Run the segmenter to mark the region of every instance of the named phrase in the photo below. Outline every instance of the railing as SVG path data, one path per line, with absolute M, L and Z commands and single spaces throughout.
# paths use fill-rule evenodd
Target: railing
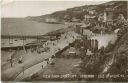
M 37 35 L 39 36 L 35 35 L 36 36 L 32 35 L 33 36 L 29 35 L 1 35 L 1 38 L 37 38 L 35 39 L 41 38 L 45 38 L 47 36 L 43 36 Z

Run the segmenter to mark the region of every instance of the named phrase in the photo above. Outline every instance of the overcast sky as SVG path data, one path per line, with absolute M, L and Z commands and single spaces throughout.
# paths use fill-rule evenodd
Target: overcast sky
M 56 11 L 63 10 L 68 9 L 66 8 L 71 8 L 77 6 L 88 5 L 93 4 L 91 5 L 96 4 L 98 4 L 106 2 L 107 1 L 14 1 L 16 2 L 12 2 L 7 4 L 2 5 L 1 10 L 2 8 L 1 12 L 2 10 L 1 16 L 4 17 L 19 17 L 34 16 L 38 16 L 51 13 Z

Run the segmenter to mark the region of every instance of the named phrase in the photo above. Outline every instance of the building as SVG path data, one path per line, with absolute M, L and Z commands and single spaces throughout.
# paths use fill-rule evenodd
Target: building
M 97 16 L 92 15 L 88 15 L 88 14 L 84 16 L 84 20 L 82 21 L 86 24 L 90 24 L 88 23 L 92 22 L 90 23 L 94 22 L 94 21 L 96 17 Z
M 113 9 L 109 8 L 106 8 L 105 12 L 104 10 L 103 21 L 103 22 L 112 23 L 113 23 Z
M 56 20 L 52 18 L 48 18 L 44 21 L 49 22 L 56 22 Z
M 86 21 L 88 21 L 95 18 L 96 16 L 89 15 L 85 15 L 84 17 Z
M 61 24 L 62 22 L 55 18 L 46 18 L 45 21 L 47 23 L 57 24 Z
M 92 36 L 93 35 L 92 31 L 91 31 L 87 29 L 83 29 L 83 35 Z
M 62 53 L 63 56 L 71 56 L 71 57 L 80 55 L 80 51 L 78 50 L 74 47 L 71 47 L 69 48 Z
M 74 17 L 72 18 L 72 22 L 74 22 L 79 23 L 80 21 L 81 20 Z
M 98 19 L 98 21 L 103 22 L 104 19 L 103 14 L 99 14 Z
M 126 20 L 123 15 L 124 14 L 119 14 L 118 19 L 118 20 L 125 21 L 126 21 Z
M 90 15 L 94 15 L 95 14 L 95 10 L 90 10 L 88 11 Z

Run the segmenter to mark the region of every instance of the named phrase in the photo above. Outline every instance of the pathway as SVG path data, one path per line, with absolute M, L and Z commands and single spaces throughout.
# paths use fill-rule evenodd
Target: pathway
M 57 51 L 58 53 L 59 48 L 61 50 L 65 47 L 69 45 L 69 43 L 71 43 L 76 40 L 78 35 L 74 32 L 70 31 L 72 32 L 67 32 L 67 33 L 62 35 L 59 41 L 55 40 L 57 41 L 47 41 L 45 45 L 44 43 L 45 47 L 50 47 L 50 51 L 46 53 L 39 54 L 38 56 L 34 57 L 33 57 L 27 61 L 22 64 L 19 65 L 15 67 L 9 69 L 3 72 L 2 73 L 2 80 L 13 80 L 19 75 L 20 75 L 21 72 L 23 72 L 23 69 L 27 71 L 31 70 L 35 70 L 35 68 L 40 65 L 34 66 L 34 65 L 38 64 L 45 60 L 46 58 L 50 58 L 53 54 L 54 56 Z M 67 38 L 64 37 L 67 36 Z M 35 73 L 37 71 L 33 72 Z M 54 43 L 55 45 L 52 44 Z M 32 73 L 31 71 L 30 73 Z M 27 73 L 26 75 L 28 75 Z M 35 67 L 32 67 L 33 66 Z M 26 70 L 27 69 L 29 70 Z

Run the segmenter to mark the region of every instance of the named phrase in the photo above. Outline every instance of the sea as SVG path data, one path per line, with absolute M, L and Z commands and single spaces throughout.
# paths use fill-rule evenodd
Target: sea
M 27 19 L 28 18 L 2 18 L 1 21 L 1 35 L 15 35 L 26 36 L 24 35 L 30 36 L 43 35 L 49 32 L 51 32 L 59 29 L 66 28 L 67 28 L 67 25 L 63 24 L 52 24 L 41 22 L 39 22 Z M 22 46 L 23 44 L 23 40 L 14 38 L 12 39 L 1 39 L 1 43 L 2 47 L 9 47 Z M 27 39 L 25 42 L 25 44 L 30 43 L 33 41 L 35 41 L 35 39 Z
M 33 21 L 26 18 L 2 18 L 1 21 L 1 25 L 2 23 L 1 28 L 1 34 L 4 35 L 43 35 L 49 32 L 64 28 L 68 27 L 67 26 L 63 24 L 50 24 L 42 22 Z

